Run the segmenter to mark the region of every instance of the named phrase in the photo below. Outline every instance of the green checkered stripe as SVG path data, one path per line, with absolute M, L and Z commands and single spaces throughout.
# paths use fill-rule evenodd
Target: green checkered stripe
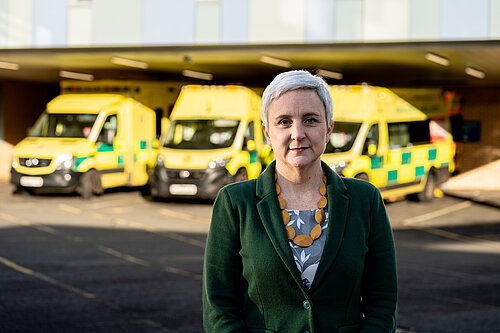
M 389 170 L 388 174 L 387 183 L 393 183 L 398 181 L 398 170 Z M 412 153 L 410 152 L 402 152 L 401 161 L 401 165 L 411 164 Z M 415 166 L 415 177 L 416 179 L 420 178 L 424 176 L 426 172 L 425 170 L 425 166 Z M 437 156 L 437 148 L 428 148 L 428 161 L 432 161 L 436 160 Z M 372 161 L 372 169 L 374 169 L 373 166 L 373 158 Z

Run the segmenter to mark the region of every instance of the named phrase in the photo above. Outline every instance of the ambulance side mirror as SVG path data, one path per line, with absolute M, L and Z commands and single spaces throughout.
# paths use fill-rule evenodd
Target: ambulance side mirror
M 377 151 L 377 146 L 373 140 L 367 140 L 364 145 L 362 154 L 370 157 L 374 157 L 376 155 Z
M 248 140 L 248 142 L 246 144 L 246 149 L 249 151 L 254 151 L 256 149 L 256 145 L 254 140 Z
M 375 144 L 370 144 L 368 147 L 367 152 L 368 150 L 368 155 L 371 157 L 375 156 L 377 152 L 377 148 Z

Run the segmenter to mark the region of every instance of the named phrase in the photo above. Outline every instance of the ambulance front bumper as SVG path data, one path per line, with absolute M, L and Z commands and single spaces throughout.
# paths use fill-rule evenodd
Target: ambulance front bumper
M 150 179 L 151 194 L 155 197 L 166 198 L 188 198 L 215 199 L 220 189 L 224 186 L 232 182 L 232 177 L 225 167 L 221 167 L 202 169 L 170 169 L 160 165 L 156 165 Z
M 14 168 L 11 168 L 11 175 L 10 182 L 19 188 L 48 190 L 60 192 L 73 192 L 78 185 L 81 173 L 70 170 L 57 170 L 50 174 L 30 175 L 17 172 Z

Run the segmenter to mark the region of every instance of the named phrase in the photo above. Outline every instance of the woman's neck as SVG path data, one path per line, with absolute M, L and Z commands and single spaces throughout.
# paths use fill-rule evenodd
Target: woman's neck
M 287 202 L 286 209 L 295 209 L 299 210 L 314 209 L 318 208 L 317 205 L 321 195 L 319 192 L 319 188 L 323 183 L 323 171 L 319 163 L 317 167 L 298 170 L 281 169 L 278 165 L 276 166 L 277 182 L 281 189 L 281 196 Z

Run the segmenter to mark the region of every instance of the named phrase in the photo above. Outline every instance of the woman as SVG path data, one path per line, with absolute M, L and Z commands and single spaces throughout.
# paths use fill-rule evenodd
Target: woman
M 206 332 L 394 332 L 397 295 L 397 285 L 395 255 L 392 233 L 383 202 L 377 189 L 367 182 L 339 177 L 320 159 L 333 128 L 331 98 L 325 81 L 305 71 L 290 71 L 278 75 L 264 91 L 262 103 L 262 116 L 264 133 L 275 154 L 275 159 L 257 179 L 230 185 L 221 190 L 215 203 L 205 252 L 203 294 L 204 325 Z

